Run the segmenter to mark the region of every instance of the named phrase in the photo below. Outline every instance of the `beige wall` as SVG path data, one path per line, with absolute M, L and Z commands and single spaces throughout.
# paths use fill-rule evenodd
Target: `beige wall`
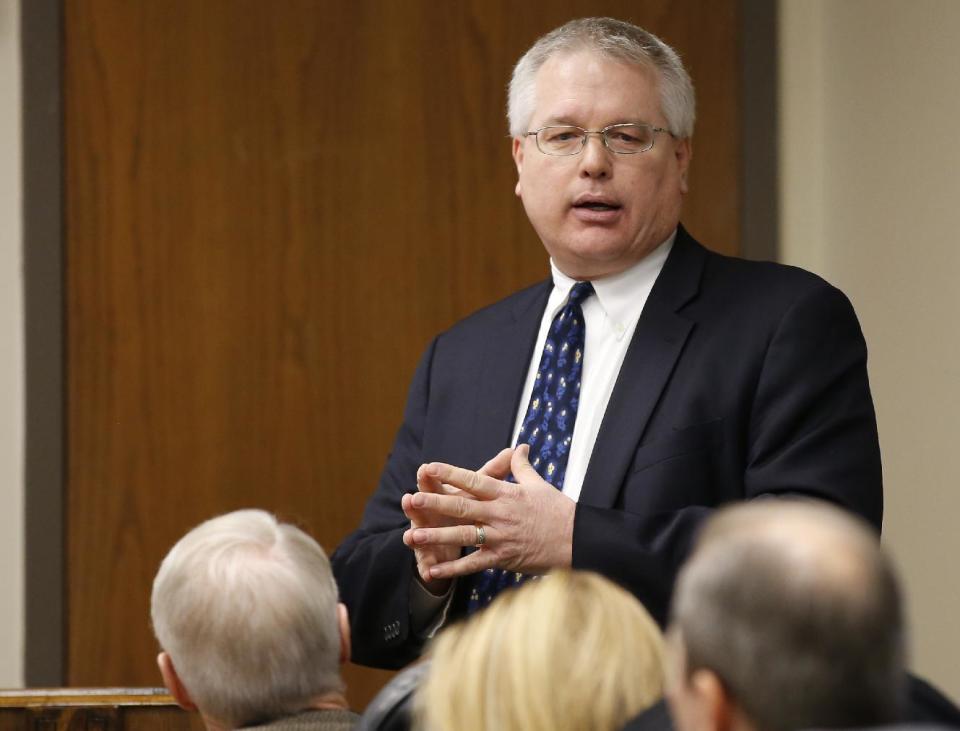
M 0 656 L 0 687 L 15 687 L 23 684 L 24 601 L 24 524 L 23 507 L 24 473 L 23 297 L 22 274 L 21 168 L 19 0 L 0 0 L 0 223 L 0 350 L 4 354 L 0 358 L 0 507 Z
M 870 375 L 877 409 L 884 466 L 886 503 L 885 542 L 900 566 L 908 594 L 912 628 L 914 667 L 960 699 L 960 358 L 960 35 L 960 3 L 953 0 L 781 0 L 781 259 L 814 270 L 846 291 L 858 311 L 870 351 Z

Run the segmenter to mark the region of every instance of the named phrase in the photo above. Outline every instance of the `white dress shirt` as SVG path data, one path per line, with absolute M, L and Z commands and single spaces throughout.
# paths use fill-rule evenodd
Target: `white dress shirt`
M 562 492 L 576 502 L 579 498 L 584 478 L 604 414 L 642 310 L 671 249 L 676 236 L 676 231 L 667 240 L 639 262 L 625 271 L 592 281 L 595 294 L 583 300 L 582 307 L 586 328 L 579 405 L 575 423 Z M 545 309 L 515 421 L 512 444 L 516 443 L 528 406 L 546 337 L 554 318 L 566 303 L 571 289 L 576 281 L 559 270 L 551 259 L 552 276 L 554 284 Z

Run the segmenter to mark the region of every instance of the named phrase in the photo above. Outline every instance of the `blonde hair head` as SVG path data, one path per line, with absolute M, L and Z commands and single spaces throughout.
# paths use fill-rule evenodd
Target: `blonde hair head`
M 444 631 L 431 646 L 432 665 L 417 698 L 417 714 L 421 729 L 471 731 L 562 731 L 566 729 L 612 731 L 657 701 L 663 692 L 663 658 L 661 631 L 636 598 L 607 579 L 589 572 L 559 571 L 498 597 L 490 607 L 470 620 Z

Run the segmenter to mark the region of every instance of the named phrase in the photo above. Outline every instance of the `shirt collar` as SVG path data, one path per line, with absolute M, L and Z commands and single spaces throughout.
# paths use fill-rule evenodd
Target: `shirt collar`
M 597 301 L 613 331 L 620 337 L 638 320 L 648 296 L 674 244 L 677 233 L 675 229 L 668 238 L 640 261 L 625 271 L 592 280 Z M 560 271 L 551 258 L 550 263 L 554 288 L 551 300 L 552 309 L 558 310 L 566 301 L 570 290 L 577 281 Z

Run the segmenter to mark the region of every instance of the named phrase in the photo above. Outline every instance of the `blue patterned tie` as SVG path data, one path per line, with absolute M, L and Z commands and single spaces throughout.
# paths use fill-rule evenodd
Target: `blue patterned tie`
M 543 478 L 558 489 L 562 489 L 579 401 L 585 338 L 585 325 L 581 304 L 594 291 L 591 282 L 578 282 L 572 288 L 566 304 L 554 318 L 545 342 L 527 410 L 518 435 L 518 444 L 528 443 L 530 448 L 529 457 L 532 465 Z M 474 576 L 468 604 L 468 613 L 473 613 L 489 604 L 499 591 L 509 586 L 520 584 L 528 578 L 525 574 L 497 569 L 489 569 Z

